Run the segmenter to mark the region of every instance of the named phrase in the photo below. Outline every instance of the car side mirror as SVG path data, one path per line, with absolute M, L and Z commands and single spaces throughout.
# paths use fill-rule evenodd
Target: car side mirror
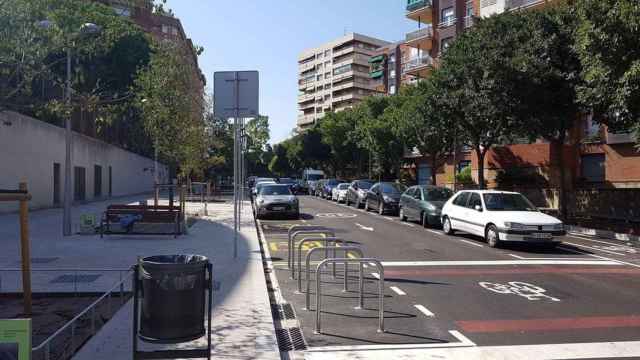
M 482 212 L 482 206 L 480 205 L 475 205 L 474 208 L 476 211 Z

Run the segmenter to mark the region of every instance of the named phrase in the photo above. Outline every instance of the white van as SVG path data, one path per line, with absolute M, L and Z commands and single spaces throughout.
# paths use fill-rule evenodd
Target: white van
M 302 181 L 304 188 L 308 190 L 309 194 L 311 194 L 314 188 L 317 181 L 325 178 L 325 174 L 322 170 L 304 169 L 302 176 Z

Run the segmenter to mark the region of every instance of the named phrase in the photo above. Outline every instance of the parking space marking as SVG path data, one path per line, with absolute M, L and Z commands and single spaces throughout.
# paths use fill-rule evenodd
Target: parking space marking
M 412 351 L 419 349 L 442 348 L 457 348 L 474 347 L 477 345 L 457 330 L 449 330 L 448 332 L 459 342 L 428 343 L 424 344 L 382 344 L 360 345 L 347 345 L 329 346 L 311 347 L 306 350 L 307 353 L 313 353 L 311 358 L 316 359 L 315 355 L 320 355 L 322 352 L 327 354 L 327 359 L 349 359 L 357 357 L 356 355 L 350 356 L 349 352 L 354 351 L 388 350 L 398 350 L 405 349 Z M 334 352 L 345 352 L 338 357 Z M 393 359 L 393 356 L 388 357 Z
M 403 296 L 407 294 L 402 290 L 399 288 L 395 286 L 391 286 L 390 289 L 394 291 L 397 294 L 401 296 Z
M 475 242 L 463 239 L 459 239 L 460 241 L 465 243 L 471 245 L 478 247 L 484 247 L 483 245 Z
M 430 229 L 424 229 L 427 231 L 433 233 L 437 235 L 444 235 L 444 234 L 438 231 Z
M 484 333 L 509 332 L 530 331 L 551 331 L 585 329 L 608 328 L 640 327 L 640 316 L 636 315 L 627 315 L 623 316 L 607 316 L 564 318 L 550 318 L 538 319 L 516 320 L 485 320 L 455 321 L 465 332 Z
M 522 265 L 596 265 L 603 266 L 620 265 L 620 262 L 613 260 L 502 260 L 458 261 L 454 260 L 452 261 L 383 261 L 382 265 L 386 267 L 410 267 L 433 266 L 489 266 Z
M 625 246 L 623 245 L 618 243 L 618 244 L 601 240 L 598 240 L 587 237 L 574 235 L 567 235 L 567 237 L 571 237 L 577 239 L 586 240 L 588 241 L 602 243 L 614 246 Z
M 363 265 L 362 263 L 363 268 L 368 268 L 368 265 L 363 263 Z
M 435 314 L 422 305 L 418 304 L 417 304 L 413 306 L 425 315 L 425 316 L 430 317 L 435 317 Z
M 394 221 L 394 218 L 388 217 L 389 216 L 384 216 L 383 218 L 390 221 Z
M 378 273 L 374 272 L 370 274 L 377 279 L 380 279 L 380 275 Z
M 415 227 L 415 225 L 405 222 L 401 222 L 399 223 L 405 226 L 411 227 Z
M 373 267 L 377 266 L 376 265 L 375 263 L 371 262 L 369 262 L 369 265 Z
M 575 257 L 523 257 L 518 255 L 512 254 L 508 254 L 508 255 L 517 259 L 526 260 L 580 260 L 585 258 L 581 257 L 583 258 Z
M 524 282 L 512 281 L 505 284 L 486 282 L 479 282 L 478 284 L 485 289 L 496 293 L 506 295 L 511 294 L 523 297 L 530 301 L 537 301 L 543 299 L 547 299 L 556 302 L 560 302 L 561 300 L 545 294 L 546 290 L 539 286 Z
M 358 223 L 354 223 L 356 226 L 363 230 L 365 230 L 373 232 L 374 230 L 374 228 L 372 227 L 367 227 Z
M 581 247 L 589 249 L 596 250 L 611 254 L 620 256 L 624 256 L 627 254 L 624 254 L 608 250 L 606 250 L 590 246 L 577 244 L 565 241 L 563 243 L 571 245 L 577 247 Z

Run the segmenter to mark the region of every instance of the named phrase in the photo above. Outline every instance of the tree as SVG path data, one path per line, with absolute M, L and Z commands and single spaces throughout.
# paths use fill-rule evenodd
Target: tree
M 430 77 L 420 82 L 416 86 L 404 87 L 397 99 L 398 106 L 389 108 L 390 114 L 396 117 L 397 129 L 397 135 L 405 141 L 408 148 L 417 148 L 421 155 L 430 157 L 432 171 L 431 173 L 433 186 L 437 184 L 436 175 L 439 168 L 445 164 L 447 157 L 453 146 L 454 132 L 443 108 L 441 94 L 439 90 L 439 74 L 436 70 Z
M 355 134 L 359 146 L 369 151 L 373 157 L 377 165 L 377 169 L 380 177 L 387 179 L 394 177 L 399 178 L 399 174 L 400 166 L 403 160 L 405 145 L 404 141 L 396 135 L 395 131 L 396 127 L 395 123 L 396 119 L 392 113 L 384 111 L 390 106 L 391 102 L 390 97 L 372 97 L 367 98 L 355 107 L 357 122 Z
M 492 146 L 507 142 L 517 134 L 517 130 L 522 128 L 518 122 L 523 120 L 518 116 L 517 101 L 514 97 L 518 81 L 517 72 L 513 67 L 514 52 L 528 37 L 521 14 L 505 13 L 498 16 L 493 16 L 478 22 L 474 29 L 463 34 L 448 48 L 442 57 L 442 64 L 439 70 L 442 77 L 437 90 L 442 92 L 443 110 L 456 129 L 458 139 L 472 148 L 478 158 L 478 180 L 480 188 L 485 188 L 484 171 L 484 161 L 486 153 Z
M 331 150 L 331 161 L 334 172 L 334 176 L 338 177 L 338 173 L 344 174 L 348 168 L 356 168 L 358 159 L 362 156 L 362 152 L 354 140 L 354 133 L 356 129 L 356 119 L 352 110 L 349 109 L 344 111 L 336 113 L 332 112 L 327 113 L 320 124 L 319 128 L 322 135 L 322 140 Z
M 276 144 L 274 147 L 274 155 L 269 164 L 269 169 L 271 172 L 279 177 L 283 177 L 292 174 L 293 170 L 290 165 L 287 156 L 287 150 L 285 145 Z
M 578 121 L 581 108 L 578 102 L 576 91 L 582 84 L 580 76 L 581 64 L 574 45 L 574 31 L 577 23 L 571 7 L 556 7 L 543 11 L 527 13 L 524 17 L 529 36 L 517 49 L 514 65 L 518 71 L 518 86 L 515 93 L 524 127 L 519 131 L 523 134 L 527 134 L 533 139 L 540 137 L 550 141 L 556 150 L 560 179 L 559 184 L 560 212 L 566 219 L 566 171 L 564 151 L 569 131 L 573 129 Z
M 640 144 L 640 47 L 638 43 L 640 36 L 640 3 L 636 0 L 583 0 L 576 3 L 578 26 L 576 33 L 576 48 L 582 64 L 581 75 L 584 83 L 579 86 L 577 92 L 580 102 L 594 114 L 593 119 L 607 125 L 613 131 L 635 129 Z
M 295 149 L 297 158 L 299 159 L 304 167 L 325 168 L 330 160 L 331 152 L 330 147 L 323 142 L 321 132 L 317 126 L 302 132 L 299 136 L 299 148 Z

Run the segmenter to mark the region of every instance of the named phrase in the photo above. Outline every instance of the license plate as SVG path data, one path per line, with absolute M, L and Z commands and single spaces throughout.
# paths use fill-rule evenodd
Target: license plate
M 538 239 L 547 239 L 551 238 L 551 234 L 547 233 L 533 233 L 532 236 L 533 238 Z
M 285 208 L 281 206 L 277 207 L 273 207 L 272 210 L 277 211 L 283 211 Z

